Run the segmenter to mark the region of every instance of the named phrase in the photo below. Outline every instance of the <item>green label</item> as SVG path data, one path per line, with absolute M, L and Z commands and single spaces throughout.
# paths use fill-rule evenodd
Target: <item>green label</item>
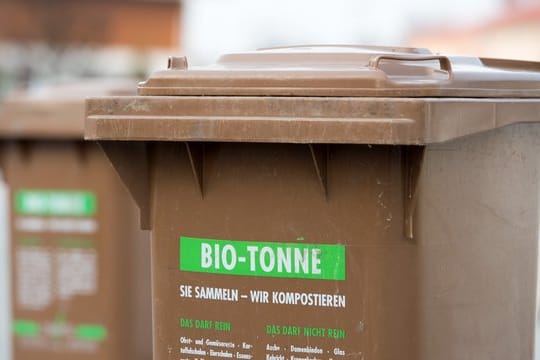
M 90 324 L 82 324 L 84 325 L 79 325 L 75 327 L 75 337 L 80 340 L 99 342 L 104 340 L 107 336 L 107 332 L 106 328 L 100 325 Z
M 39 336 L 40 332 L 40 325 L 36 322 L 25 320 L 15 320 L 12 325 L 12 330 L 14 335 L 18 337 L 35 337 Z
M 48 191 L 28 190 L 16 191 L 15 198 L 15 204 L 16 212 L 21 215 L 54 216 L 92 216 L 96 214 L 97 204 L 96 195 L 90 192 L 76 191 Z
M 107 336 L 107 330 L 104 326 L 97 324 L 81 324 L 74 327 L 74 337 L 80 340 L 96 342 L 100 342 L 105 340 Z M 40 324 L 34 321 L 26 320 L 14 320 L 12 327 L 13 334 L 17 337 L 36 337 L 40 335 Z M 60 325 L 65 324 L 65 319 L 60 317 L 55 320 L 55 325 Z
M 96 247 L 94 240 L 90 239 L 65 238 L 61 238 L 63 239 L 57 239 L 57 243 L 58 247 L 63 248 L 89 249 L 92 249 Z
M 19 246 L 31 247 L 38 246 L 42 246 L 43 244 L 43 240 L 39 238 L 35 237 L 25 237 L 18 239 L 18 241 L 17 242 Z
M 345 255 L 345 249 L 344 245 L 310 244 L 237 241 L 203 239 L 188 237 L 180 237 L 180 254 L 179 269 L 183 271 L 245 276 L 334 280 L 345 280 L 346 276 Z

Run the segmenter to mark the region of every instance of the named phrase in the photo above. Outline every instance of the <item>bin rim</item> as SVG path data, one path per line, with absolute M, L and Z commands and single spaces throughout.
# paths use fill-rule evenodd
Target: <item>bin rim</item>
M 443 142 L 518 123 L 540 122 L 540 99 L 474 99 L 452 98 L 394 98 L 358 97 L 340 98 L 300 97 L 258 97 L 137 96 L 90 98 L 87 103 L 85 138 L 89 140 L 110 141 L 234 142 L 360 144 L 403 145 L 424 145 Z
M 131 95 L 135 94 L 136 81 L 128 78 L 92 78 L 90 79 L 64 80 L 52 80 L 35 84 L 27 89 L 13 90 L 0 104 L 0 140 L 19 139 L 37 140 L 41 139 L 54 140 L 84 140 L 84 125 L 85 99 L 90 96 L 107 95 Z

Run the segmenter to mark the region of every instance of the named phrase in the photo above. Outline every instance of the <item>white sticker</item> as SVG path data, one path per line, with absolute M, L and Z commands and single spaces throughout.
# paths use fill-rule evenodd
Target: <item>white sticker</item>
M 16 271 L 17 277 L 16 281 L 17 287 L 16 293 L 17 297 L 17 303 L 22 309 L 35 310 L 40 310 L 44 309 L 50 305 L 52 301 L 52 257 L 49 250 L 38 247 L 20 247 L 16 253 Z
M 57 294 L 59 299 L 64 300 L 68 300 L 77 295 L 87 296 L 96 294 L 97 290 L 97 254 L 94 250 L 72 249 L 58 250 L 56 257 L 57 265 Z

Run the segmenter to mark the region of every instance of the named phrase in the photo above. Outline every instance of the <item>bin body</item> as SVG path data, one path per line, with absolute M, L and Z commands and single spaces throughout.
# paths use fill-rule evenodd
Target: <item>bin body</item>
M 449 58 L 418 49 L 358 47 L 303 47 L 224 56 L 214 68 L 188 69 L 184 59 L 171 59 L 168 71 L 156 74 L 140 86 L 137 98 L 98 98 L 87 101 L 86 137 L 98 140 L 140 207 L 144 227 L 152 230 L 152 268 L 155 359 L 217 357 L 251 359 L 315 358 L 320 359 L 533 359 L 537 271 L 540 104 L 538 64 L 487 59 Z
M 154 290 L 164 299 L 154 306 L 157 333 L 163 333 L 163 344 L 176 344 L 176 351 L 185 354 L 191 349 L 244 354 L 259 360 L 267 355 L 304 357 L 303 351 L 313 351 L 309 357 L 322 358 L 332 357 L 334 353 L 360 351 L 365 358 L 390 359 L 404 354 L 416 354 L 418 324 L 417 269 L 418 255 L 414 245 L 402 238 L 402 227 L 391 224 L 402 219 L 400 176 L 400 149 L 395 147 L 337 146 L 331 149 L 328 176 L 328 201 L 320 189 L 308 146 L 295 144 L 238 144 L 214 143 L 205 146 L 205 195 L 202 199 L 190 173 L 189 159 L 184 149 L 168 144 L 157 144 L 153 196 L 156 206 L 152 223 L 154 228 L 152 247 Z M 303 268 L 297 278 L 282 278 L 278 272 L 278 254 L 261 256 L 257 253 L 253 264 L 262 273 L 261 264 L 272 266 L 271 256 L 277 257 L 271 277 L 225 275 L 215 268 L 216 260 L 223 261 L 222 254 L 212 260 L 217 274 L 179 272 L 178 252 L 182 245 L 199 243 L 188 237 L 217 240 L 208 244 L 234 245 L 238 252 L 237 257 L 250 261 L 251 253 L 231 241 L 251 241 L 262 252 L 266 245 L 281 246 L 304 252 L 307 247 L 325 244 L 336 257 L 324 258 L 320 263 L 329 279 L 309 279 L 313 272 L 311 259 L 306 273 Z M 180 337 L 191 339 L 212 339 L 235 344 L 234 348 L 178 343 Z M 225 301 L 210 300 L 224 296 L 211 293 L 215 289 L 231 289 L 239 293 L 225 296 Z M 288 259 L 281 270 L 286 274 L 286 266 L 291 266 L 291 274 L 295 272 L 296 260 Z M 192 286 L 192 296 L 181 297 L 181 286 Z M 161 346 L 156 353 L 158 359 L 167 358 L 167 346 Z M 310 299 L 295 299 L 297 294 L 309 294 Z M 211 332 L 205 328 L 205 320 L 213 323 Z M 341 258 L 340 248 L 344 250 L 347 258 Z M 268 303 L 263 302 L 263 293 L 268 295 Z M 306 350 L 290 351 L 291 346 Z M 202 257 L 199 250 L 193 257 Z M 277 350 L 269 352 L 267 345 Z
M 148 235 L 139 229 L 135 205 L 97 144 L 83 142 L 80 124 L 84 106 L 84 96 L 64 93 L 55 87 L 47 90 L 50 98 L 35 100 L 30 96 L 7 101 L 3 109 L 2 126 L 2 166 L 9 188 L 11 266 L 12 314 L 12 351 L 14 360 L 35 359 L 149 359 L 151 354 Z M 98 86 L 89 93 L 110 93 L 109 86 L 97 92 Z M 126 92 L 126 85 L 115 85 L 111 88 Z

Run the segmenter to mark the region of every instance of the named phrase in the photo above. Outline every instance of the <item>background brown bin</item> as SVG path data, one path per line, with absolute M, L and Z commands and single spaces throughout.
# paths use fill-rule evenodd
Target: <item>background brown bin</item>
M 540 150 L 540 63 L 442 56 L 420 49 L 349 46 L 281 48 L 223 56 L 215 67 L 188 70 L 186 58 L 171 58 L 168 71 L 157 73 L 139 87 L 139 96 L 124 99 L 111 97 L 88 100 L 86 138 L 99 141 L 140 207 L 144 227 L 152 230 L 152 267 L 155 360 L 223 357 L 247 359 L 313 358 L 318 359 L 532 359 L 534 353 Z
M 149 235 L 138 228 L 135 205 L 97 144 L 83 141 L 84 97 L 91 95 L 119 95 L 132 93 L 134 81 L 87 80 L 82 82 L 51 85 L 15 94 L 0 105 L 0 149 L 2 170 L 10 190 L 11 258 L 13 360 L 39 359 L 151 359 L 151 329 Z

